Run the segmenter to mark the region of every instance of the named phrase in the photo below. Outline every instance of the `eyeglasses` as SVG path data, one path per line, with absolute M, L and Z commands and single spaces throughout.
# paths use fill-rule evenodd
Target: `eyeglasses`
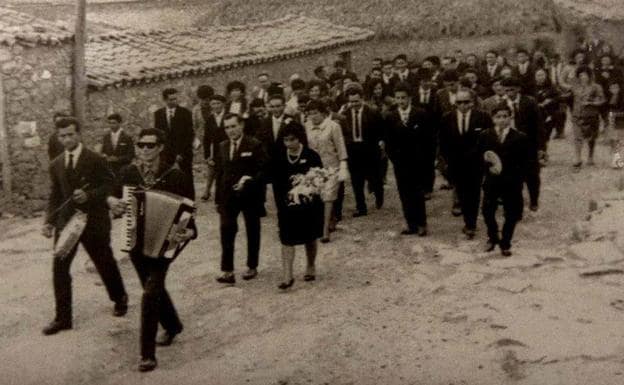
M 153 149 L 157 147 L 158 145 L 158 143 L 147 143 L 141 142 L 136 144 L 137 147 L 143 149 L 147 148 L 148 149 Z
M 473 102 L 470 100 L 456 100 L 456 104 L 469 104 Z

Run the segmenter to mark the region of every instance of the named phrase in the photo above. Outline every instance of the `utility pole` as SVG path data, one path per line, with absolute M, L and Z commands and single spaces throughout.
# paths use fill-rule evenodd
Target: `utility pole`
M 86 0 L 77 0 L 74 51 L 73 76 L 73 112 L 83 128 L 85 126 L 86 108 L 86 99 L 87 95 L 86 90 L 85 52 L 86 32 Z

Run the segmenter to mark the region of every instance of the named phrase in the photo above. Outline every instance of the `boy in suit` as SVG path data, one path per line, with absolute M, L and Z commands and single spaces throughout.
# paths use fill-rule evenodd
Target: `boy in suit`
M 214 157 L 215 147 L 222 141 L 226 139 L 225 132 L 223 126 L 223 119 L 225 115 L 225 109 L 226 99 L 223 95 L 213 94 L 209 98 L 209 108 L 210 112 L 205 119 L 204 133 L 203 140 L 204 158 L 207 165 L 207 178 L 205 191 L 201 198 L 204 201 L 210 200 L 210 193 L 214 180 Z
M 173 88 L 168 88 L 162 91 L 162 96 L 166 106 L 154 112 L 154 127 L 164 132 L 166 136 L 165 148 L 163 153 L 165 160 L 168 164 L 172 164 L 177 163 L 183 172 L 185 172 L 192 180 L 193 148 L 193 144 L 195 137 L 193 126 L 192 111 L 178 105 L 178 91 Z
M 487 151 L 493 151 L 501 161 L 503 170 L 499 173 L 490 168 L 486 171 L 483 186 L 484 196 L 482 206 L 482 213 L 487 227 L 488 237 L 486 252 L 493 251 L 497 244 L 499 245 L 503 256 L 511 256 L 511 243 L 515 227 L 522 215 L 523 205 L 522 190 L 528 158 L 528 142 L 525 134 L 512 128 L 512 110 L 507 104 L 502 104 L 492 109 L 494 128 L 482 133 L 479 145 L 481 156 Z M 505 221 L 502 230 L 502 236 L 499 236 L 499 228 L 496 219 L 496 212 L 499 205 L 499 200 L 502 201 Z
M 121 115 L 117 113 L 113 113 L 106 118 L 110 129 L 109 133 L 104 135 L 102 139 L 102 154 L 107 161 L 110 168 L 114 175 L 118 175 L 121 168 L 131 162 L 134 157 L 134 147 L 132 138 L 127 134 L 124 131 L 121 127 L 122 120 Z
M 80 242 L 93 262 L 107 290 L 109 297 L 115 304 L 113 312 L 114 316 L 126 315 L 128 299 L 121 276 L 110 245 L 110 236 L 111 224 L 106 199 L 110 192 L 113 182 L 113 175 L 102 157 L 83 146 L 80 135 L 80 124 L 75 118 L 65 117 L 56 122 L 58 138 L 66 150 L 50 164 L 51 190 L 45 222 L 42 232 L 46 238 L 54 237 L 55 244 L 63 229 L 76 211 L 81 210 L 87 214 L 86 226 L 80 238 Z M 72 328 L 72 292 L 70 268 L 77 249 L 77 244 L 66 256 L 53 258 L 53 279 L 56 307 L 56 318 L 42 330 L 45 335 L 51 335 Z
M 427 236 L 427 224 L 424 191 L 429 152 L 433 142 L 433 131 L 431 123 L 426 111 L 412 103 L 411 88 L 409 84 L 397 84 L 394 91 L 394 97 L 398 107 L 389 116 L 388 130 L 385 136 L 386 151 L 393 164 L 399 194 L 405 219 L 408 227 L 402 231 L 403 235 L 417 234 L 419 236 Z
M 260 244 L 260 219 L 264 212 L 264 179 L 267 157 L 263 144 L 255 138 L 243 135 L 243 119 L 234 114 L 227 114 L 224 118 L 225 131 L 228 139 L 220 143 L 215 149 L 216 192 L 215 201 L 220 217 L 221 244 L 222 248 L 221 269 L 224 274 L 216 279 L 219 283 L 230 284 L 235 284 L 234 269 L 234 247 L 236 234 L 238 230 L 237 220 L 239 213 L 243 214 L 246 228 L 248 257 L 247 261 L 248 271 L 242 276 L 245 281 L 257 277 L 257 272 Z

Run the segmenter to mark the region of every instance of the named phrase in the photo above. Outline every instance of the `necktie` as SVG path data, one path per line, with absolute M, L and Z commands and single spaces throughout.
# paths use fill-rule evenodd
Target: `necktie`
M 465 114 L 460 112 L 460 125 L 459 130 L 461 135 L 463 135 L 465 130 L 464 124 L 465 124 Z
M 167 109 L 167 122 L 168 128 L 171 128 L 171 123 L 173 115 L 173 110 L 169 109 Z
M 230 159 L 231 160 L 233 160 L 237 150 L 237 141 L 233 141 L 231 146 Z
M 424 100 L 424 104 L 428 104 L 429 102 L 430 91 L 428 89 L 426 92 L 425 90 Z
M 353 110 L 353 118 L 354 136 L 354 140 L 359 142 L 362 138 L 361 137 L 361 129 L 359 121 L 359 110 Z
M 72 153 L 69 153 L 68 160 L 67 168 L 68 170 L 73 172 L 74 168 L 73 155 Z

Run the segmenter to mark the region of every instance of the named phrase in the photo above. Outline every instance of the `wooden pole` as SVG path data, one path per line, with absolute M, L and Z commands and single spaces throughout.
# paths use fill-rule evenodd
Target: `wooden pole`
M 74 54 L 73 77 L 73 106 L 74 114 L 83 128 L 85 124 L 86 110 L 86 82 L 85 59 L 86 25 L 86 0 L 77 0 L 75 35 Z
M 11 196 L 12 188 L 11 172 L 8 139 L 8 133 L 5 110 L 5 97 L 3 81 L 3 76 L 0 72 L 0 161 L 2 164 L 2 183 L 4 195 L 7 199 Z

